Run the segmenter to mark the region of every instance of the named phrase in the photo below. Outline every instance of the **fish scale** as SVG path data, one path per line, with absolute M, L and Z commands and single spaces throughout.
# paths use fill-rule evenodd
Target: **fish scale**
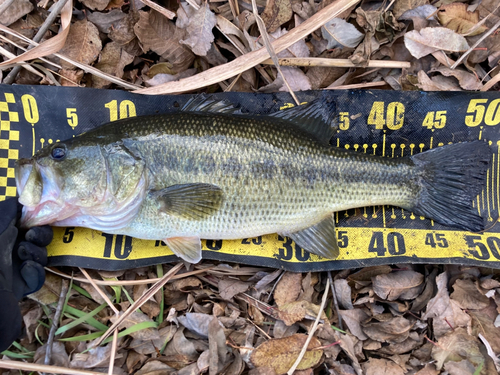
M 407 203 L 408 195 L 400 184 L 405 178 L 403 173 L 409 174 L 410 166 L 402 160 L 384 160 L 383 164 L 376 158 L 361 154 L 352 162 L 352 153 L 321 144 L 312 137 L 282 121 L 217 114 L 183 114 L 171 115 L 168 122 L 156 117 L 128 121 L 122 131 L 128 134 L 134 155 L 144 160 L 152 160 L 148 165 L 148 181 L 150 188 L 156 190 L 183 183 L 209 183 L 222 187 L 224 194 L 224 202 L 217 213 L 203 220 L 188 220 L 169 215 L 159 215 L 156 199 L 147 198 L 135 219 L 126 230 L 134 235 L 155 239 L 173 236 L 197 235 L 203 238 L 229 238 L 234 239 L 278 232 L 299 230 L 319 221 L 331 213 L 348 207 L 371 204 Z M 384 184 L 386 188 L 378 190 L 378 194 L 367 194 L 366 185 L 360 190 L 360 182 L 373 185 Z M 150 140 L 150 134 L 159 134 L 155 140 Z M 171 163 L 164 163 L 166 154 Z M 392 175 L 392 186 L 388 183 Z
M 200 98 L 189 101 L 180 113 L 130 118 L 106 124 L 72 139 L 50 145 L 40 150 L 30 159 L 19 159 L 16 168 L 16 181 L 23 210 L 22 222 L 24 226 L 50 224 L 58 226 L 83 226 L 114 234 L 127 235 L 143 239 L 163 240 L 175 253 L 187 261 L 196 262 L 201 259 L 201 239 L 233 239 L 253 237 L 276 232 L 290 237 L 301 247 L 320 256 L 335 258 L 339 253 L 333 217 L 335 211 L 371 205 L 396 205 L 450 226 L 476 231 L 484 229 L 483 220 L 472 209 L 471 202 L 481 189 L 492 154 L 487 144 L 479 141 L 445 146 L 406 158 L 384 158 L 334 147 L 329 144 L 335 119 L 334 103 L 321 100 L 266 116 L 243 115 L 226 103 Z

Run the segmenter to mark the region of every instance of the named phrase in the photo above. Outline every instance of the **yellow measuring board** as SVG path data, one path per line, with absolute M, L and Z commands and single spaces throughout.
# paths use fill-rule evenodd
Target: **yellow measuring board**
M 203 258 L 228 262 L 235 262 L 301 271 L 352 268 L 372 265 L 402 263 L 448 263 L 478 265 L 500 268 L 500 96 L 496 93 L 431 93 L 376 91 L 323 91 L 300 93 L 300 102 L 308 102 L 322 95 L 334 99 L 337 107 L 336 134 L 331 142 L 333 146 L 390 158 L 405 157 L 451 143 L 481 139 L 488 142 L 493 152 L 492 166 L 487 173 L 484 189 L 471 204 L 485 221 L 486 233 L 472 233 L 452 229 L 399 208 L 388 206 L 365 207 L 334 213 L 341 256 L 336 260 L 327 260 L 303 250 L 289 239 L 273 234 L 251 239 L 203 241 Z M 44 145 L 73 137 L 106 122 L 128 117 L 177 111 L 190 96 L 141 96 L 119 91 L 73 88 L 14 86 L 0 85 L 0 200 L 15 196 L 14 164 L 16 159 L 30 156 Z M 113 270 L 178 260 L 161 241 L 147 241 L 120 235 L 112 235 L 88 229 L 70 228 L 54 228 L 55 237 L 48 249 L 50 265 L 75 266 Z M 227 93 L 215 95 L 216 99 L 227 99 L 246 112 L 261 114 L 275 111 L 290 106 L 288 94 Z

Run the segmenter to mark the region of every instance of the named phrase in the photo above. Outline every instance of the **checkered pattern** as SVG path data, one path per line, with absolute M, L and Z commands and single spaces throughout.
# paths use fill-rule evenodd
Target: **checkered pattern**
M 15 100 L 14 95 L 10 93 L 5 93 L 5 101 L 0 101 L 0 201 L 4 200 L 8 197 L 16 196 L 16 185 L 15 180 L 14 165 L 19 156 L 19 131 L 15 130 L 11 130 L 11 122 L 19 122 L 19 112 L 9 111 L 9 104 L 14 104 Z

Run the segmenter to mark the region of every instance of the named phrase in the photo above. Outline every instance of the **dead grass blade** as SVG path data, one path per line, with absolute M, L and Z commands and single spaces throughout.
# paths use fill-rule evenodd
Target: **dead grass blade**
M 99 280 L 91 279 L 96 285 L 111 286 L 131 286 L 149 284 L 153 284 L 161 280 L 161 278 L 151 278 L 153 279 L 135 280 Z M 74 277 L 55 269 L 51 268 L 45 268 L 45 270 L 64 278 L 72 279 L 79 282 L 86 283 L 91 283 L 87 278 Z M 183 273 L 183 274 L 174 276 L 169 280 L 174 280 L 181 279 L 186 277 L 191 276 L 202 274 L 208 272 L 215 267 L 215 266 L 197 270 Z M 226 275 L 228 273 L 221 273 L 222 275 Z
M 119 325 L 129 316 L 138 309 L 152 296 L 170 280 L 184 265 L 183 263 L 178 263 L 145 293 L 130 306 L 116 321 L 106 332 L 106 333 L 97 340 L 93 345 L 94 348 L 98 346 L 115 331 L 116 331 Z
M 241 56 L 228 63 L 211 68 L 194 76 L 175 81 L 149 88 L 133 91 L 136 93 L 153 95 L 158 94 L 168 94 L 185 92 L 194 90 L 211 85 L 230 78 L 259 64 L 270 57 L 265 47 Z M 304 38 L 330 20 L 359 2 L 361 0 L 337 0 L 312 16 L 286 34 L 276 40 L 272 44 L 275 52 L 279 53 L 298 41 Z
M 494 85 L 500 81 L 500 74 L 498 74 L 491 79 L 491 80 L 484 84 L 484 86 L 479 90 L 482 91 L 487 91 L 493 87 Z
M 388 84 L 384 81 L 379 81 L 377 82 L 368 82 L 356 84 L 344 85 L 332 87 L 328 87 L 324 89 L 335 90 L 346 90 L 363 88 L 374 87 L 383 86 Z
M 308 335 L 308 337 L 297 359 L 287 373 L 288 375 L 292 375 L 295 371 L 297 367 L 300 363 L 306 352 L 310 342 L 312 340 L 314 333 L 318 327 L 319 321 L 324 310 L 325 305 L 330 286 L 330 281 L 327 277 L 325 289 L 322 299 L 321 305 L 318 314 L 314 323 Z
M 299 66 L 310 67 L 314 66 L 327 67 L 346 67 L 344 68 L 359 67 L 347 59 L 320 58 L 310 57 L 308 58 L 294 57 L 288 58 L 279 58 L 278 61 L 280 66 Z M 364 68 L 411 68 L 411 62 L 401 61 L 378 60 L 369 60 Z M 268 65 L 272 65 L 275 63 L 270 59 L 262 61 L 262 64 Z
M 297 98 L 295 94 L 289 85 L 287 80 L 280 67 L 277 55 L 269 38 L 266 28 L 262 19 L 259 15 L 257 9 L 256 1 L 252 0 L 252 6 L 254 15 L 262 38 L 265 46 L 269 54 L 274 65 L 278 71 L 278 74 L 282 76 L 283 81 L 291 95 L 297 105 L 301 105 Z
M 60 50 L 64 45 L 68 34 L 72 16 L 73 0 L 67 0 L 61 11 L 61 25 L 62 29 L 60 33 L 38 45 L 32 49 L 12 59 L 0 63 L 0 67 L 14 63 L 18 63 L 46 56 L 54 53 Z
M 119 315 L 119 312 L 107 295 L 99 288 L 95 282 L 90 276 L 85 269 L 81 268 L 79 268 L 80 270 L 84 275 L 90 283 L 99 294 L 113 311 L 114 311 L 116 315 Z
M 109 74 L 104 73 L 101 71 L 91 66 L 77 62 L 61 54 L 57 53 L 53 53 L 53 55 L 83 70 L 88 73 L 93 74 L 116 84 L 127 89 L 134 90 L 140 88 L 140 86 L 133 84 Z M 0 24 L 0 30 L 8 34 L 16 37 L 33 45 L 38 46 L 39 44 L 35 42 L 21 34 L 5 26 Z M 33 49 L 27 52 L 33 51 Z
M 17 370 L 42 373 L 41 372 L 56 374 L 79 375 L 107 375 L 101 372 L 81 370 L 68 368 L 57 366 L 53 366 L 37 364 L 29 363 L 7 360 L 0 360 L 0 368 L 4 369 L 13 370 Z

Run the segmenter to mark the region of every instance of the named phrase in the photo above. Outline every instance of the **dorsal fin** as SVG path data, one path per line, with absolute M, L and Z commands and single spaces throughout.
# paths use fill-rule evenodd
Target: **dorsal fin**
M 302 105 L 289 108 L 267 115 L 268 116 L 279 118 L 292 122 L 292 123 L 313 136 L 320 141 L 328 144 L 334 133 L 334 121 L 336 113 L 336 104 L 333 99 L 319 98 L 307 104 Z
M 181 111 L 188 112 L 209 112 L 216 113 L 237 114 L 241 114 L 241 110 L 239 108 L 235 108 L 232 103 L 225 100 L 218 100 L 206 95 L 202 94 L 188 100 L 188 102 L 182 107 Z

